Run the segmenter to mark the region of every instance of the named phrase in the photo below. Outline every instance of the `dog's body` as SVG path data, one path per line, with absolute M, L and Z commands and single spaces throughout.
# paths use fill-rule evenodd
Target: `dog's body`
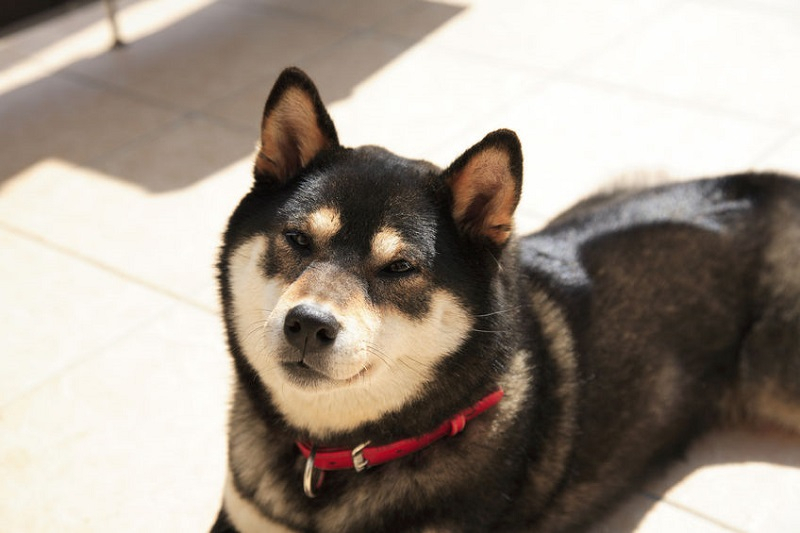
M 746 174 L 640 190 L 620 190 L 583 201 L 536 234 L 516 241 L 510 222 L 521 191 L 521 153 L 515 136 L 506 130 L 492 133 L 443 171 L 426 162 L 406 160 L 379 148 L 344 149 L 313 85 L 304 74 L 291 68 L 281 75 L 266 104 L 254 186 L 231 217 L 220 261 L 220 282 L 229 342 L 237 373 L 230 423 L 228 480 L 222 510 L 213 531 L 564 531 L 585 528 L 660 465 L 680 454 L 693 438 L 722 421 L 765 422 L 800 429 L 800 181 L 783 176 Z M 499 388 L 504 398 L 451 431 L 458 434 L 373 468 L 326 472 L 322 482 L 311 448 L 381 446 L 428 434 Z

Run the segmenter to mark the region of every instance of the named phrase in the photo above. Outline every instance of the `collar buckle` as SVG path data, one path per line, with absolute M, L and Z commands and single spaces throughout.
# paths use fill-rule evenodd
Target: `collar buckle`
M 351 455 L 353 463 L 353 466 L 356 472 L 362 472 L 370 466 L 368 460 L 364 457 L 363 452 L 366 447 L 371 443 L 371 441 L 367 441 L 357 446 L 351 451 Z

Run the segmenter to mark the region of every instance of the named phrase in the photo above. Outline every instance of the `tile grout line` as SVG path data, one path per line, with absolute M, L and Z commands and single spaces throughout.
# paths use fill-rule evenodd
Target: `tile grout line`
M 597 48 L 583 54 L 568 64 L 565 70 L 568 72 L 576 72 L 596 61 L 597 59 L 619 47 L 626 41 L 640 38 L 667 16 L 671 13 L 677 10 L 686 3 L 685 0 L 671 0 L 651 14 L 642 16 L 639 20 L 631 23 L 624 29 Z
M 52 74 L 77 83 L 128 100 L 176 115 L 157 126 L 115 146 L 96 156 L 78 163 L 86 165 L 96 165 L 114 155 L 124 151 L 130 147 L 149 140 L 154 140 L 163 135 L 165 130 L 176 128 L 194 118 L 200 118 L 231 132 L 241 134 L 251 134 L 249 130 L 234 122 L 212 114 L 200 109 L 182 108 L 138 92 L 129 88 L 117 86 L 68 69 Z
M 800 8 L 780 5 L 750 0 L 692 0 L 700 4 L 710 5 L 727 9 L 753 13 L 764 13 L 773 16 L 789 15 L 794 16 L 800 15 Z
M 263 13 L 269 11 L 275 11 L 283 16 L 292 17 L 296 19 L 307 19 L 317 23 L 321 23 L 342 28 L 348 33 L 372 29 L 391 17 L 414 7 L 411 1 L 405 2 L 401 2 L 399 6 L 395 7 L 389 12 L 375 18 L 372 22 L 360 24 L 356 23 L 348 23 L 344 22 L 318 14 L 314 11 L 307 11 L 297 10 L 278 4 L 273 5 L 267 4 L 263 4 L 235 2 L 228 0 L 220 0 L 220 3 L 225 5 L 230 8 L 246 11 Z
M 298 19 L 307 19 L 319 23 L 333 24 L 332 21 L 322 16 L 311 13 L 305 13 L 296 11 L 279 4 L 275 5 L 250 3 L 232 2 L 228 0 L 220 0 L 219 3 L 230 9 L 237 10 L 242 12 L 259 13 L 263 14 L 269 11 L 273 11 L 283 16 Z
M 182 114 L 192 109 L 177 106 L 168 101 L 151 96 L 122 85 L 118 85 L 83 73 L 72 69 L 70 64 L 62 69 L 50 75 L 62 77 L 71 81 L 77 83 L 99 90 L 116 94 L 117 96 L 162 110 Z M 117 53 L 113 49 L 104 53 L 109 54 Z
M 639 24 L 631 25 L 628 30 L 624 31 L 604 44 L 599 50 L 591 52 L 569 64 L 564 70 L 564 80 L 603 89 L 621 90 L 633 96 L 708 113 L 727 115 L 731 118 L 753 122 L 772 127 L 796 127 L 798 122 L 757 115 L 737 108 L 701 102 L 684 97 L 672 96 L 621 82 L 610 81 L 587 74 L 581 74 L 581 70 L 585 69 L 599 58 L 625 42 L 639 38 L 649 29 L 656 25 L 662 17 L 679 9 L 688 3 L 683 0 L 672 0 L 655 13 L 642 19 Z M 700 2 L 715 6 L 719 9 L 741 11 L 754 8 L 751 4 L 745 5 L 740 1 L 739 7 L 714 0 L 699 0 Z M 778 13 L 769 13 L 768 16 L 774 16 Z
M 656 23 L 658 17 L 683 2 L 675 0 L 666 5 L 655 14 L 646 17 L 630 27 L 630 32 L 626 31 L 610 39 L 602 48 L 601 52 L 585 55 L 559 67 L 550 67 L 528 64 L 513 60 L 501 61 L 491 55 L 463 51 L 457 47 L 433 43 L 428 45 L 444 52 L 455 53 L 484 63 L 499 64 L 525 70 L 532 74 L 542 76 L 547 83 L 574 83 L 590 89 L 600 89 L 607 92 L 624 92 L 629 96 L 658 103 L 716 115 L 723 115 L 736 120 L 742 120 L 769 127 L 786 128 L 796 128 L 800 123 L 794 120 L 786 120 L 754 114 L 734 107 L 722 106 L 678 96 L 672 96 L 621 82 L 610 81 L 578 72 L 601 54 L 616 46 L 625 39 L 642 31 L 641 25 L 649 26 Z M 399 38 L 404 37 L 376 29 L 378 35 Z
M 231 2 L 227 0 L 220 0 L 226 7 L 246 12 L 264 13 L 273 10 L 284 16 L 299 20 L 308 20 L 334 28 L 342 29 L 342 36 L 325 46 L 318 49 L 309 51 L 283 66 L 301 66 L 305 63 L 316 59 L 329 53 L 331 49 L 339 46 L 360 35 L 375 31 L 374 27 L 384 19 L 378 19 L 371 24 L 359 25 L 349 25 L 312 13 L 305 13 L 296 11 L 281 5 L 265 5 L 243 4 L 239 2 Z M 268 95 L 272 85 L 282 69 L 266 69 L 264 78 L 240 85 L 228 92 L 210 100 L 198 108 L 197 111 L 215 120 L 220 120 L 237 131 L 244 132 L 245 128 L 241 125 L 208 112 L 211 106 L 254 88 L 265 81 L 264 88 L 264 99 Z M 392 13 L 396 13 L 408 6 L 402 6 L 395 9 Z M 251 133 L 251 129 L 247 128 L 247 133 Z M 333 103 L 326 101 L 326 106 Z
M 669 500 L 647 491 L 640 491 L 639 493 L 646 498 L 656 502 L 665 504 L 675 509 L 689 514 L 704 521 L 711 523 L 732 533 L 746 533 L 748 532 L 721 521 L 718 519 L 703 513 L 680 503 Z
M 252 133 L 252 128 L 246 128 L 235 121 L 217 115 L 207 110 L 214 105 L 246 92 L 258 86 L 263 86 L 265 101 L 276 78 L 282 69 L 267 69 L 263 78 L 239 85 L 234 89 L 210 100 L 198 109 L 197 113 L 224 124 L 237 131 L 243 133 L 247 129 L 247 133 Z M 330 50 L 343 44 L 354 38 L 372 31 L 370 28 L 347 28 L 345 34 L 331 43 L 325 48 L 312 51 L 300 56 L 293 60 L 294 66 L 299 66 L 325 55 L 329 54 Z M 312 16 L 312 19 L 332 25 L 330 21 Z M 326 105 L 333 105 L 333 101 L 325 101 Z M 292 17 L 298 14 L 290 12 Z
M 190 118 L 201 117 L 236 133 L 251 133 L 246 128 L 232 121 L 221 118 L 207 111 L 208 106 L 218 101 L 224 100 L 227 96 L 213 99 L 205 105 L 198 107 L 183 107 L 177 106 L 168 101 L 156 98 L 128 87 L 118 85 L 72 70 L 68 67 L 52 75 L 62 77 L 76 83 L 95 89 L 163 111 L 176 114 L 175 118 L 166 124 L 176 124 Z M 163 130 L 163 126 L 144 133 L 129 142 L 133 143 L 157 136 Z M 125 142 L 121 147 L 129 144 Z M 236 94 L 235 90 L 231 95 Z
M 752 167 L 758 168 L 759 167 L 764 167 L 763 161 L 769 157 L 769 155 L 786 145 L 794 138 L 800 136 L 800 127 L 795 127 L 793 128 L 788 128 L 784 135 L 771 144 L 755 157 L 752 160 Z
M 233 121 L 207 114 L 202 112 L 189 110 L 183 113 L 166 122 L 156 129 L 151 130 L 140 134 L 114 147 L 107 150 L 103 153 L 77 163 L 87 166 L 100 167 L 102 163 L 111 158 L 122 153 L 131 148 L 148 141 L 155 141 L 164 135 L 167 131 L 179 128 L 194 119 L 204 120 L 213 125 L 237 134 L 245 134 L 245 128 Z M 255 146 L 255 137 L 253 143 Z
M 557 82 L 564 82 L 577 84 L 589 89 L 598 89 L 608 92 L 627 93 L 627 96 L 697 112 L 702 112 L 707 114 L 720 115 L 733 119 L 768 127 L 785 129 L 798 127 L 798 123 L 794 120 L 784 120 L 757 115 L 732 107 L 715 105 L 678 96 L 673 96 L 618 82 L 609 81 L 583 74 L 565 72 L 561 79 L 551 80 Z
M 0 411 L 6 410 L 16 403 L 34 395 L 56 380 L 93 360 L 104 355 L 109 349 L 131 337 L 137 332 L 155 323 L 171 310 L 174 306 L 165 306 L 152 314 L 138 321 L 101 345 L 90 351 L 85 355 L 77 357 L 61 367 L 54 370 L 29 386 L 4 403 L 0 403 Z
M 218 316 L 218 310 L 193 300 L 177 292 L 168 289 L 155 283 L 119 270 L 92 257 L 60 244 L 49 240 L 39 235 L 17 227 L 5 221 L 0 221 L 0 228 L 16 236 L 37 244 L 55 252 L 111 274 L 120 279 L 134 284 L 180 303 L 185 304 L 213 316 Z

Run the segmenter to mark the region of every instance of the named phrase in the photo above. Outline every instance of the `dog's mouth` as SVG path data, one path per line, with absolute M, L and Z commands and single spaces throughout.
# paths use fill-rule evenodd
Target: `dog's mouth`
M 298 361 L 286 362 L 281 363 L 282 368 L 289 381 L 295 385 L 304 388 L 309 388 L 347 386 L 354 384 L 366 378 L 370 373 L 372 365 L 368 363 L 363 366 L 359 371 L 348 377 L 341 377 L 332 375 L 328 372 L 315 367 L 312 361 L 302 359 Z

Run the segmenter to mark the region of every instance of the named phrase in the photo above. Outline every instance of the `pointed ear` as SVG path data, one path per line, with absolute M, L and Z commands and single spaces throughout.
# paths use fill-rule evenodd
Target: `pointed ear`
M 444 173 L 444 179 L 451 192 L 452 198 L 452 215 L 458 227 L 467 234 L 487 238 L 499 246 L 505 244 L 511 235 L 513 226 L 513 215 L 520 198 L 522 181 L 522 154 L 519 141 L 515 133 L 509 130 L 498 130 L 488 135 L 456 160 Z
M 324 106 L 317 90 L 310 78 L 302 71 L 296 68 L 288 68 L 283 71 L 274 85 L 265 105 L 261 128 L 261 140 L 255 163 L 255 174 L 258 179 L 265 179 L 277 184 L 283 184 L 295 175 L 303 168 L 322 150 L 338 146 L 338 137 L 333 123 Z

